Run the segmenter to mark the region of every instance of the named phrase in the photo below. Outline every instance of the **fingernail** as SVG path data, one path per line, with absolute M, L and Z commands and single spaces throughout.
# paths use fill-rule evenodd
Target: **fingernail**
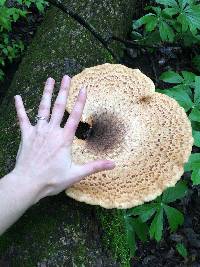
M 20 95 L 15 95 L 14 98 L 16 100 L 20 98 Z
M 65 80 L 70 80 L 71 79 L 68 75 L 64 75 L 63 78 Z
M 46 82 L 49 83 L 55 82 L 54 81 L 54 79 L 50 77 L 49 77 Z
M 64 86 L 64 89 L 67 89 L 68 84 L 69 84 L 71 79 L 68 75 L 64 75 L 62 79 L 62 86 Z

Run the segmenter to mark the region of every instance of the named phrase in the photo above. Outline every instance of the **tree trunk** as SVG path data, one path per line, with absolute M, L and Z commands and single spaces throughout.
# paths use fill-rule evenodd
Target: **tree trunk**
M 38 266 L 128 266 L 128 250 L 123 228 L 123 217 L 121 211 L 110 211 L 80 203 L 68 198 L 63 193 L 58 196 L 44 199 L 32 208 L 12 227 L 0 239 L 0 266 L 23 266 L 27 267 Z M 115 61 L 111 55 L 91 33 L 68 15 L 54 7 L 50 7 L 31 44 L 25 54 L 8 91 L 0 107 L 1 116 L 0 121 L 1 128 L 0 133 L 0 178 L 13 168 L 20 139 L 20 135 L 16 119 L 13 97 L 16 93 L 22 95 L 29 117 L 33 123 L 38 107 L 45 81 L 50 76 L 57 80 L 56 93 L 59 87 L 59 82 L 64 74 L 72 76 L 87 67 L 108 62 L 114 63 Z M 62 0 L 62 4 L 69 7 L 96 28 L 97 32 L 106 37 L 112 34 L 123 38 L 131 28 L 131 23 L 133 15 L 136 10 L 136 0 L 89 0 L 75 1 Z M 119 57 L 122 53 L 122 47 L 116 43 L 109 45 Z

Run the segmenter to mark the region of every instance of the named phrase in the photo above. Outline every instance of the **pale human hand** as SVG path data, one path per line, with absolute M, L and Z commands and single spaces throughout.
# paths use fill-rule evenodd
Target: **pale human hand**
M 107 160 L 99 160 L 80 165 L 73 163 L 71 157 L 72 144 L 76 130 L 82 114 L 86 99 L 86 90 L 83 86 L 80 91 L 73 109 L 64 127 L 60 126 L 64 113 L 67 102 L 67 98 L 69 90 L 70 82 L 69 76 L 65 75 L 62 80 L 60 90 L 53 107 L 51 117 L 50 114 L 51 99 L 55 81 L 51 78 L 48 79 L 45 85 L 43 96 L 39 107 L 38 114 L 40 116 L 48 118 L 50 117 L 49 121 L 43 120 L 39 120 L 35 126 L 32 126 L 29 120 L 24 107 L 22 99 L 19 95 L 15 96 L 15 104 L 21 132 L 21 141 L 16 161 L 16 165 L 13 171 L 13 173 L 35 188 L 37 188 L 38 194 L 35 201 L 36 202 L 45 196 L 54 195 L 62 191 L 74 183 L 79 181 L 83 178 L 93 173 L 114 168 L 114 162 Z

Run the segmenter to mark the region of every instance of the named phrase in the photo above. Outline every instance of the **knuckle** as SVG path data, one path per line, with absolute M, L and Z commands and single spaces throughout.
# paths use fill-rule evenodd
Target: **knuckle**
M 48 87 L 46 87 L 44 91 L 44 94 L 49 95 L 51 94 L 52 90 L 52 88 Z
M 74 107 L 74 110 L 76 113 L 80 113 L 82 109 L 82 105 L 80 103 L 76 103 L 78 104 Z
M 48 123 L 43 122 L 45 123 L 39 124 L 37 125 L 36 130 L 36 134 L 39 136 L 47 136 L 49 132 L 49 130 Z
M 58 111 L 58 109 L 62 109 L 63 108 L 63 104 L 59 102 L 56 102 L 54 106 L 56 110 L 57 109 Z
M 40 111 L 44 111 L 48 109 L 46 105 L 44 104 L 40 104 L 39 109 Z
M 21 123 L 25 122 L 25 117 L 21 115 L 18 116 L 18 121 Z
M 72 118 L 70 118 L 67 123 L 68 128 L 73 130 L 76 129 L 77 125 L 76 121 Z

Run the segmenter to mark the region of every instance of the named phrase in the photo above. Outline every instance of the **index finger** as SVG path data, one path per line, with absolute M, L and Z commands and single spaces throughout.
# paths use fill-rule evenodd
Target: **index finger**
M 26 112 L 25 109 L 22 99 L 20 95 L 15 95 L 17 96 L 14 96 L 15 101 L 15 105 L 17 113 L 17 116 L 18 118 L 21 131 L 23 133 L 25 129 L 31 126 L 31 124 L 28 117 Z
M 75 134 L 77 128 L 82 115 L 86 100 L 87 96 L 86 88 L 83 86 L 82 86 L 79 92 L 76 102 L 70 115 L 64 127 L 66 134 L 67 141 L 72 142 L 74 138 Z

